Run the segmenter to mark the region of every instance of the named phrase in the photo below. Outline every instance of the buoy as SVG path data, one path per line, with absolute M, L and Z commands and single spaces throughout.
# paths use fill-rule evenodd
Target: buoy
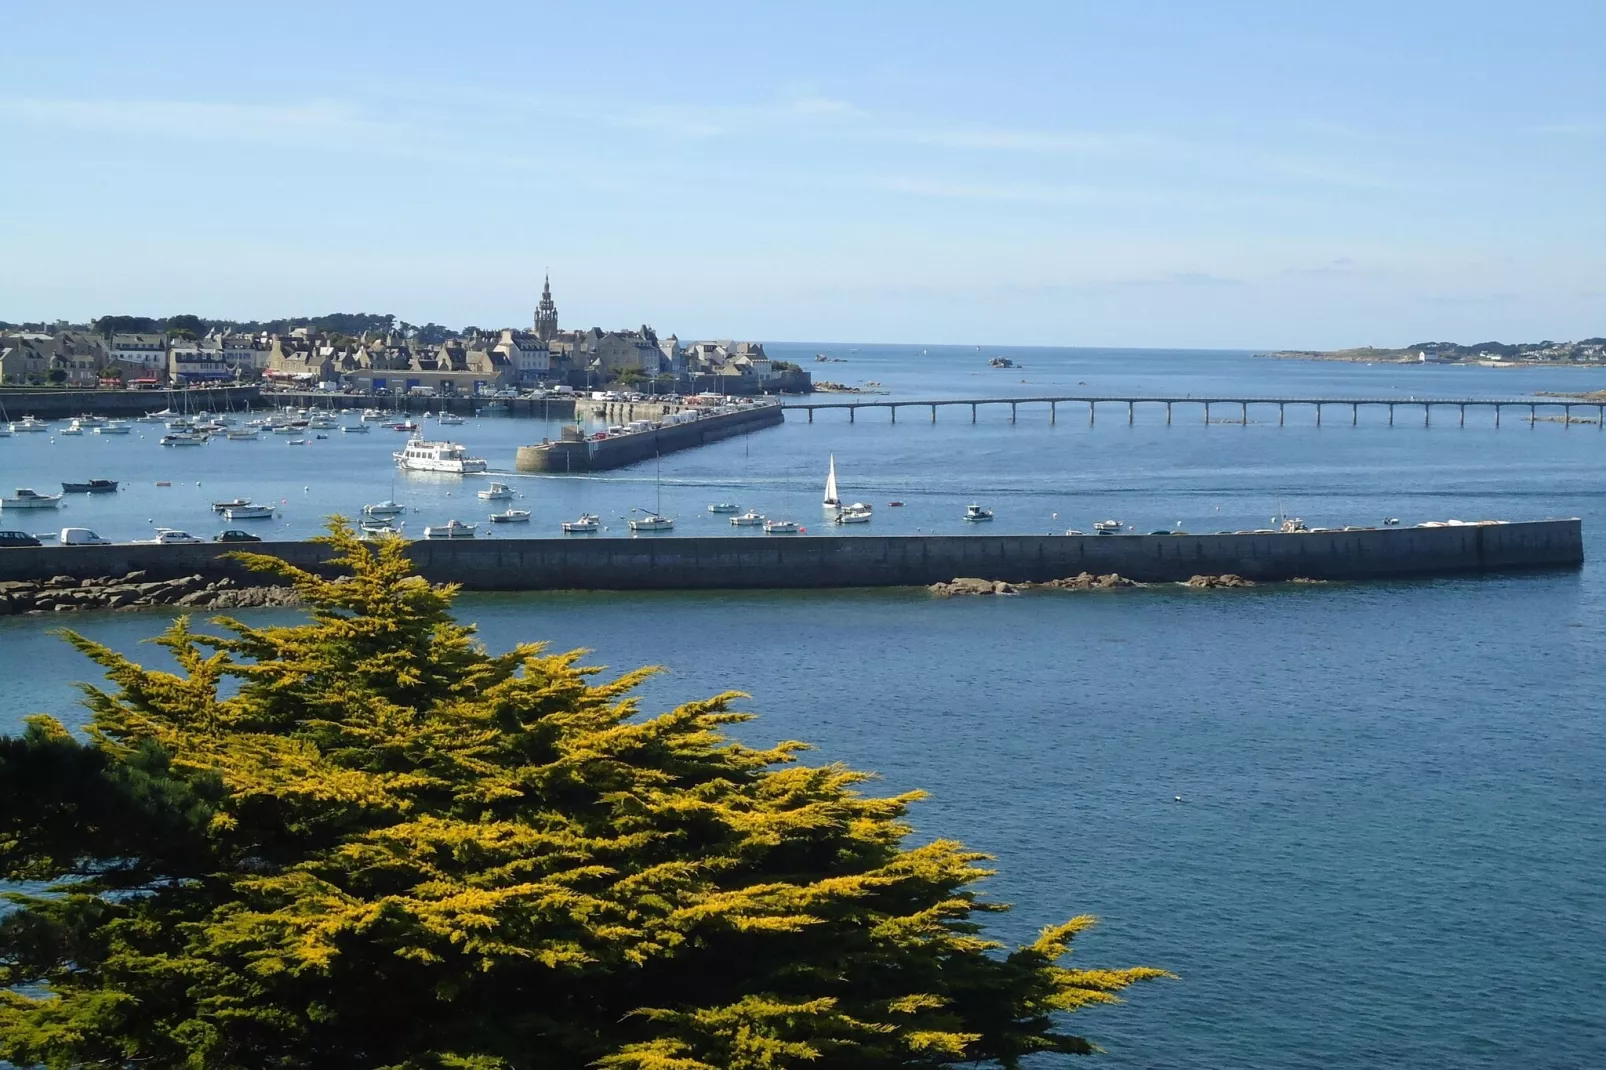
M 1174 797 L 1174 801 L 1178 802 L 1182 802 L 1182 796 L 1179 794 Z

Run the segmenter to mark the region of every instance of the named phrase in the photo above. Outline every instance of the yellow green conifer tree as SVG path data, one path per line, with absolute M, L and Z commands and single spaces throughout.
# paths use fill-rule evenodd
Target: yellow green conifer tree
M 1046 929 L 1032 945 L 1007 949 L 984 937 L 978 917 L 1003 907 L 977 898 L 985 858 L 947 839 L 911 846 L 905 816 L 917 793 L 881 798 L 863 791 L 866 773 L 800 763 L 798 742 L 757 750 L 727 737 L 733 693 L 643 716 L 632 694 L 647 669 L 604 683 L 579 658 L 531 644 L 492 655 L 449 613 L 454 592 L 417 577 L 398 538 L 365 545 L 337 522 L 325 539 L 340 576 L 329 579 L 248 553 L 247 564 L 289 576 L 309 608 L 306 624 L 258 628 L 220 617 L 216 636 L 199 634 L 181 617 L 160 637 L 180 671 L 153 671 L 75 633 L 67 639 L 104 669 L 111 687 L 84 687 L 91 718 L 84 741 L 47 716 L 0 742 L 0 880 L 29 882 L 0 922 L 0 1058 L 55 1067 L 207 1067 L 603 1068 L 621 1070 L 830 1067 L 862 1070 L 1018 1061 L 1032 1052 L 1091 1053 L 1090 1041 L 1065 1031 L 1065 1012 L 1107 1002 L 1157 969 L 1078 969 L 1061 964 L 1086 916 Z

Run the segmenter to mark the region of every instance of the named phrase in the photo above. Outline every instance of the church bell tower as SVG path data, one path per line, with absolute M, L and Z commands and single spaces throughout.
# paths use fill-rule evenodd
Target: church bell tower
M 544 280 L 543 292 L 534 316 L 534 332 L 540 341 L 547 343 L 553 340 L 558 332 L 558 314 L 552 297 L 549 275 Z

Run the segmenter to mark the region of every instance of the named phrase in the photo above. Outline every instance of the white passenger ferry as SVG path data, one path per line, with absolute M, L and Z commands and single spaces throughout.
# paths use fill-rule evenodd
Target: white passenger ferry
M 469 456 L 465 447 L 456 443 L 427 441 L 415 438 L 401 451 L 394 452 L 393 456 L 398 466 L 405 470 L 428 471 L 462 474 L 486 472 L 488 466 L 486 460 Z

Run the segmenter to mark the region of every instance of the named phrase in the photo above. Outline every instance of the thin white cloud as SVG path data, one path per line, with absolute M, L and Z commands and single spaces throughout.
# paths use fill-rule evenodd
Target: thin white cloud
M 1577 121 L 1573 122 L 1557 122 L 1537 125 L 1529 128 L 1529 133 L 1548 136 L 1592 136 L 1606 132 L 1606 123 L 1598 121 Z
M 882 190 L 929 198 L 1050 203 L 1085 203 L 1108 199 L 1115 191 L 1089 187 L 1024 183 L 970 183 L 896 177 L 877 179 L 875 185 Z

